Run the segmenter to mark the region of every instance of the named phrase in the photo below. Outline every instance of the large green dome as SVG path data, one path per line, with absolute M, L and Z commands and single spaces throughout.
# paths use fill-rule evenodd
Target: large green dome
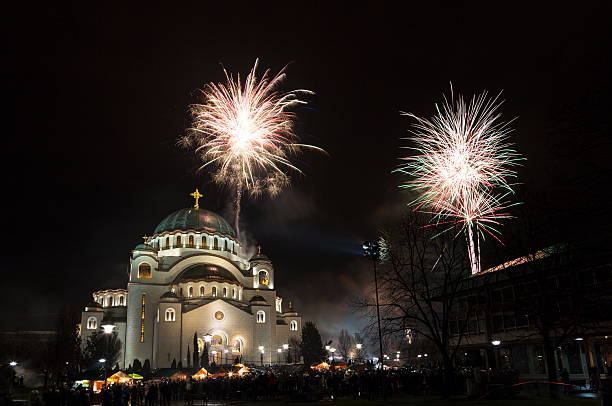
M 193 230 L 228 235 L 235 238 L 236 236 L 235 232 L 225 219 L 214 212 L 199 208 L 185 208 L 177 211 L 169 215 L 161 221 L 154 231 L 155 234 L 174 231 L 184 231 Z

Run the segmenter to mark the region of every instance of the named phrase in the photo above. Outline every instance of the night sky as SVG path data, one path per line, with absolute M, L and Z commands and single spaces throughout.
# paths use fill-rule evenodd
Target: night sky
M 211 81 L 223 81 L 223 70 L 247 73 L 255 61 L 276 71 L 290 63 L 283 89 L 306 88 L 316 92 L 298 112 L 297 132 L 305 142 L 323 147 L 329 154 L 305 153 L 296 160 L 305 174 L 278 198 L 244 201 L 243 227 L 275 264 L 278 293 L 321 327 L 323 338 L 335 336 L 341 327 L 356 332 L 365 322 L 351 310 L 350 301 L 367 291 L 373 279 L 359 245 L 398 217 L 411 197 L 397 189 L 403 178 L 390 172 L 398 165 L 410 119 L 400 116 L 401 110 L 429 116 L 450 87 L 468 96 L 481 91 L 504 92 L 504 119 L 516 118 L 512 140 L 527 159 L 519 172 L 521 199 L 573 231 L 607 223 L 610 204 L 611 68 L 610 2 L 574 2 L 572 8 L 563 8 L 560 2 L 498 5 L 456 1 L 429 6 L 406 1 L 406 8 L 377 7 L 361 8 L 354 2 L 333 8 L 314 2 L 250 2 L 250 6 L 223 9 L 203 1 L 197 8 L 167 2 L 165 7 L 85 2 L 32 5 L 6 13 L 4 39 L 8 44 L 3 81 L 10 98 L 3 148 L 3 218 L 0 311 L 0 329 L 52 328 L 61 305 L 83 307 L 95 289 L 126 287 L 130 250 L 170 212 L 193 205 L 189 194 L 196 186 L 205 194 L 200 206 L 232 219 L 229 194 L 214 184 L 206 173 L 195 174 L 197 163 L 192 154 L 175 146 L 189 124 L 188 105 L 198 101 L 196 89 Z

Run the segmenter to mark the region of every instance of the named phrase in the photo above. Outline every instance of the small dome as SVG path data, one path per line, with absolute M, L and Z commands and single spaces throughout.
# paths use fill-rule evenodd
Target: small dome
M 102 305 L 92 300 L 93 301 L 88 302 L 86 306 L 86 308 L 102 308 Z
M 203 231 L 213 233 L 218 233 L 235 238 L 236 236 L 235 232 L 225 219 L 216 213 L 204 209 L 186 208 L 174 212 L 161 221 L 154 231 L 156 235 L 164 232 L 193 230 L 198 231 Z
M 146 244 L 140 243 L 142 244 L 138 244 L 134 249 L 135 250 L 155 251 L 154 247 L 148 244 Z
M 177 301 L 179 300 L 177 296 L 174 292 L 170 291 L 169 291 L 165 293 L 160 297 L 161 300 L 170 301 Z
M 262 302 L 267 303 L 267 301 L 261 296 L 257 295 L 253 297 L 250 300 L 251 303 L 256 302 Z

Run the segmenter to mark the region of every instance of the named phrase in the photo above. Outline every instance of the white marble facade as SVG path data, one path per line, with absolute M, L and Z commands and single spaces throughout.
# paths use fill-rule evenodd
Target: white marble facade
M 291 337 L 300 338 L 302 325 L 301 316 L 290 307 L 283 311 L 283 300 L 277 296 L 274 280 L 274 267 L 269 258 L 258 249 L 256 255 L 250 255 L 238 239 L 232 227 L 218 214 L 199 208 L 177 210 L 165 218 L 143 244 L 139 244 L 131 253 L 128 289 L 97 291 L 82 313 L 81 328 L 83 344 L 91 333 L 100 330 L 103 321 L 113 323 L 123 344 L 123 351 L 120 357 L 120 367 L 126 367 L 138 359 L 143 364 L 148 358 L 153 368 L 170 367 L 174 360 L 185 367 L 191 364 L 187 354 L 193 354 L 194 332 L 200 354 L 206 347 L 211 363 L 228 364 L 239 358 L 243 363 L 260 364 L 284 363 L 287 359 L 285 346 Z

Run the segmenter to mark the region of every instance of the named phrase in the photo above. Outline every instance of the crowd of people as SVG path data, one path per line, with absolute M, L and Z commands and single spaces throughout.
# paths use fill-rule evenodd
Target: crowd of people
M 465 368 L 455 372 L 453 382 L 444 382 L 442 368 L 404 368 L 386 371 L 382 378 L 380 372 L 368 369 L 356 370 L 330 370 L 286 369 L 272 367 L 254 370 L 243 376 L 221 376 L 198 379 L 193 378 L 173 380 L 166 378 L 150 379 L 146 381 L 134 381 L 130 384 L 116 383 L 103 388 L 100 393 L 92 393 L 91 388 L 79 387 L 52 388 L 45 391 L 31 390 L 29 397 L 29 406 L 90 406 L 97 403 L 103 406 L 167 406 L 179 404 L 187 406 L 203 405 L 208 402 L 276 400 L 303 401 L 333 400 L 338 398 L 375 399 L 383 395 L 394 396 L 399 394 L 416 395 L 440 394 L 445 386 L 453 394 L 465 394 L 473 399 L 492 395 L 511 396 L 520 390 L 518 371 L 509 370 L 482 370 L 475 368 Z

